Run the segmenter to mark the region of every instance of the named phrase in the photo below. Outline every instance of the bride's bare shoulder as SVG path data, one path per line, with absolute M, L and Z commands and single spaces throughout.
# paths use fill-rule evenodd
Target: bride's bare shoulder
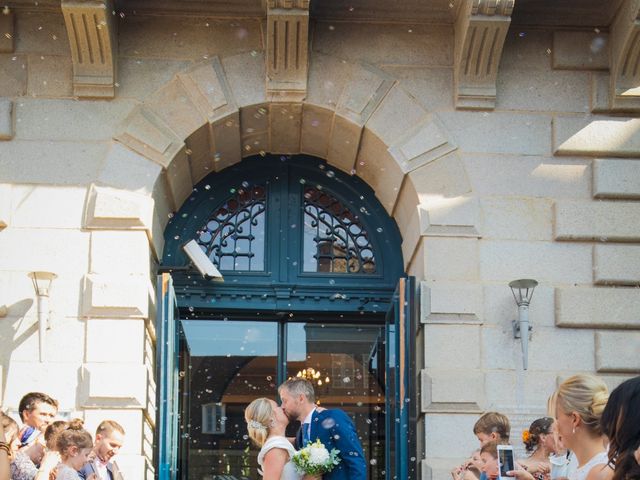
M 273 447 L 266 452 L 264 456 L 264 461 L 274 461 L 280 458 L 285 459 L 285 462 L 288 461 L 289 455 L 288 451 L 281 447 Z

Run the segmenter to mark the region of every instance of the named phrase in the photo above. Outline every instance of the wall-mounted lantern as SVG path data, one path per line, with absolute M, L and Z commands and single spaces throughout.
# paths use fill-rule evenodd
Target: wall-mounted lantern
M 528 365 L 528 345 L 530 334 L 533 331 L 529 321 L 529 305 L 535 288 L 538 284 L 537 280 L 529 279 L 519 279 L 508 283 L 518 307 L 518 320 L 513 320 L 513 326 L 514 338 L 520 338 L 522 347 L 523 359 L 523 368 L 527 371 Z
M 49 298 L 52 281 L 57 277 L 56 273 L 39 271 L 29 272 L 28 275 L 32 280 L 37 299 L 38 322 L 39 334 L 39 356 L 40 362 L 44 362 L 44 351 L 46 330 L 50 328 L 49 309 Z

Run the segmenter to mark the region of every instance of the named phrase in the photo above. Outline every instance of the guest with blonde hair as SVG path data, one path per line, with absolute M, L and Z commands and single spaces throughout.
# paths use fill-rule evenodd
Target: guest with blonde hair
M 555 478 L 566 480 L 578 467 L 576 458 L 574 453 L 567 449 L 560 439 L 556 426 L 555 419 L 556 415 L 557 393 L 555 390 L 552 395 L 548 398 L 547 407 L 547 415 L 554 419 L 554 423 L 553 430 L 556 449 L 556 452 L 550 456 L 551 472 Z
M 602 380 L 591 375 L 579 374 L 566 379 L 558 388 L 555 394 L 556 401 L 555 408 L 556 427 L 560 441 L 575 454 L 578 462 L 578 469 L 570 474 L 569 480 L 608 480 L 612 478 L 614 472 L 608 465 L 609 460 L 605 446 L 606 438 L 601 430 L 600 420 L 609 396 L 608 389 Z

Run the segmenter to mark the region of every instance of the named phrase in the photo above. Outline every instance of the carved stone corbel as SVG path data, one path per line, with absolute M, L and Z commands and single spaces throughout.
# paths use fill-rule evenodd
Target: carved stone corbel
M 69 39 L 73 65 L 73 83 L 74 95 L 81 97 L 113 98 L 115 94 L 116 64 L 116 51 L 117 45 L 112 0 L 62 0 L 61 6 Z
M 624 0 L 621 5 L 610 29 L 610 40 L 611 44 L 610 57 L 610 109 L 616 111 L 640 111 L 640 0 Z
M 464 0 L 459 12 L 455 26 L 455 86 L 456 108 L 482 110 L 495 108 L 497 74 L 505 39 L 510 23 L 515 0 Z
M 267 0 L 267 44 L 266 67 L 266 88 L 268 96 L 274 101 L 291 102 L 300 102 L 305 98 L 307 89 L 308 65 L 308 44 L 309 0 Z

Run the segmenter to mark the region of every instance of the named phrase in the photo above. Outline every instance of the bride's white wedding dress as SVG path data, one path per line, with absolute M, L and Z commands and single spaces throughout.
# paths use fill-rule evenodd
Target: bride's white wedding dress
M 299 480 L 303 477 L 296 470 L 294 465 L 291 460 L 292 456 L 296 453 L 296 451 L 290 442 L 283 436 L 276 436 L 268 439 L 263 446 L 258 455 L 257 459 L 260 466 L 262 469 L 265 455 L 273 448 L 279 448 L 285 450 L 288 454 L 289 460 L 285 465 L 280 480 Z

